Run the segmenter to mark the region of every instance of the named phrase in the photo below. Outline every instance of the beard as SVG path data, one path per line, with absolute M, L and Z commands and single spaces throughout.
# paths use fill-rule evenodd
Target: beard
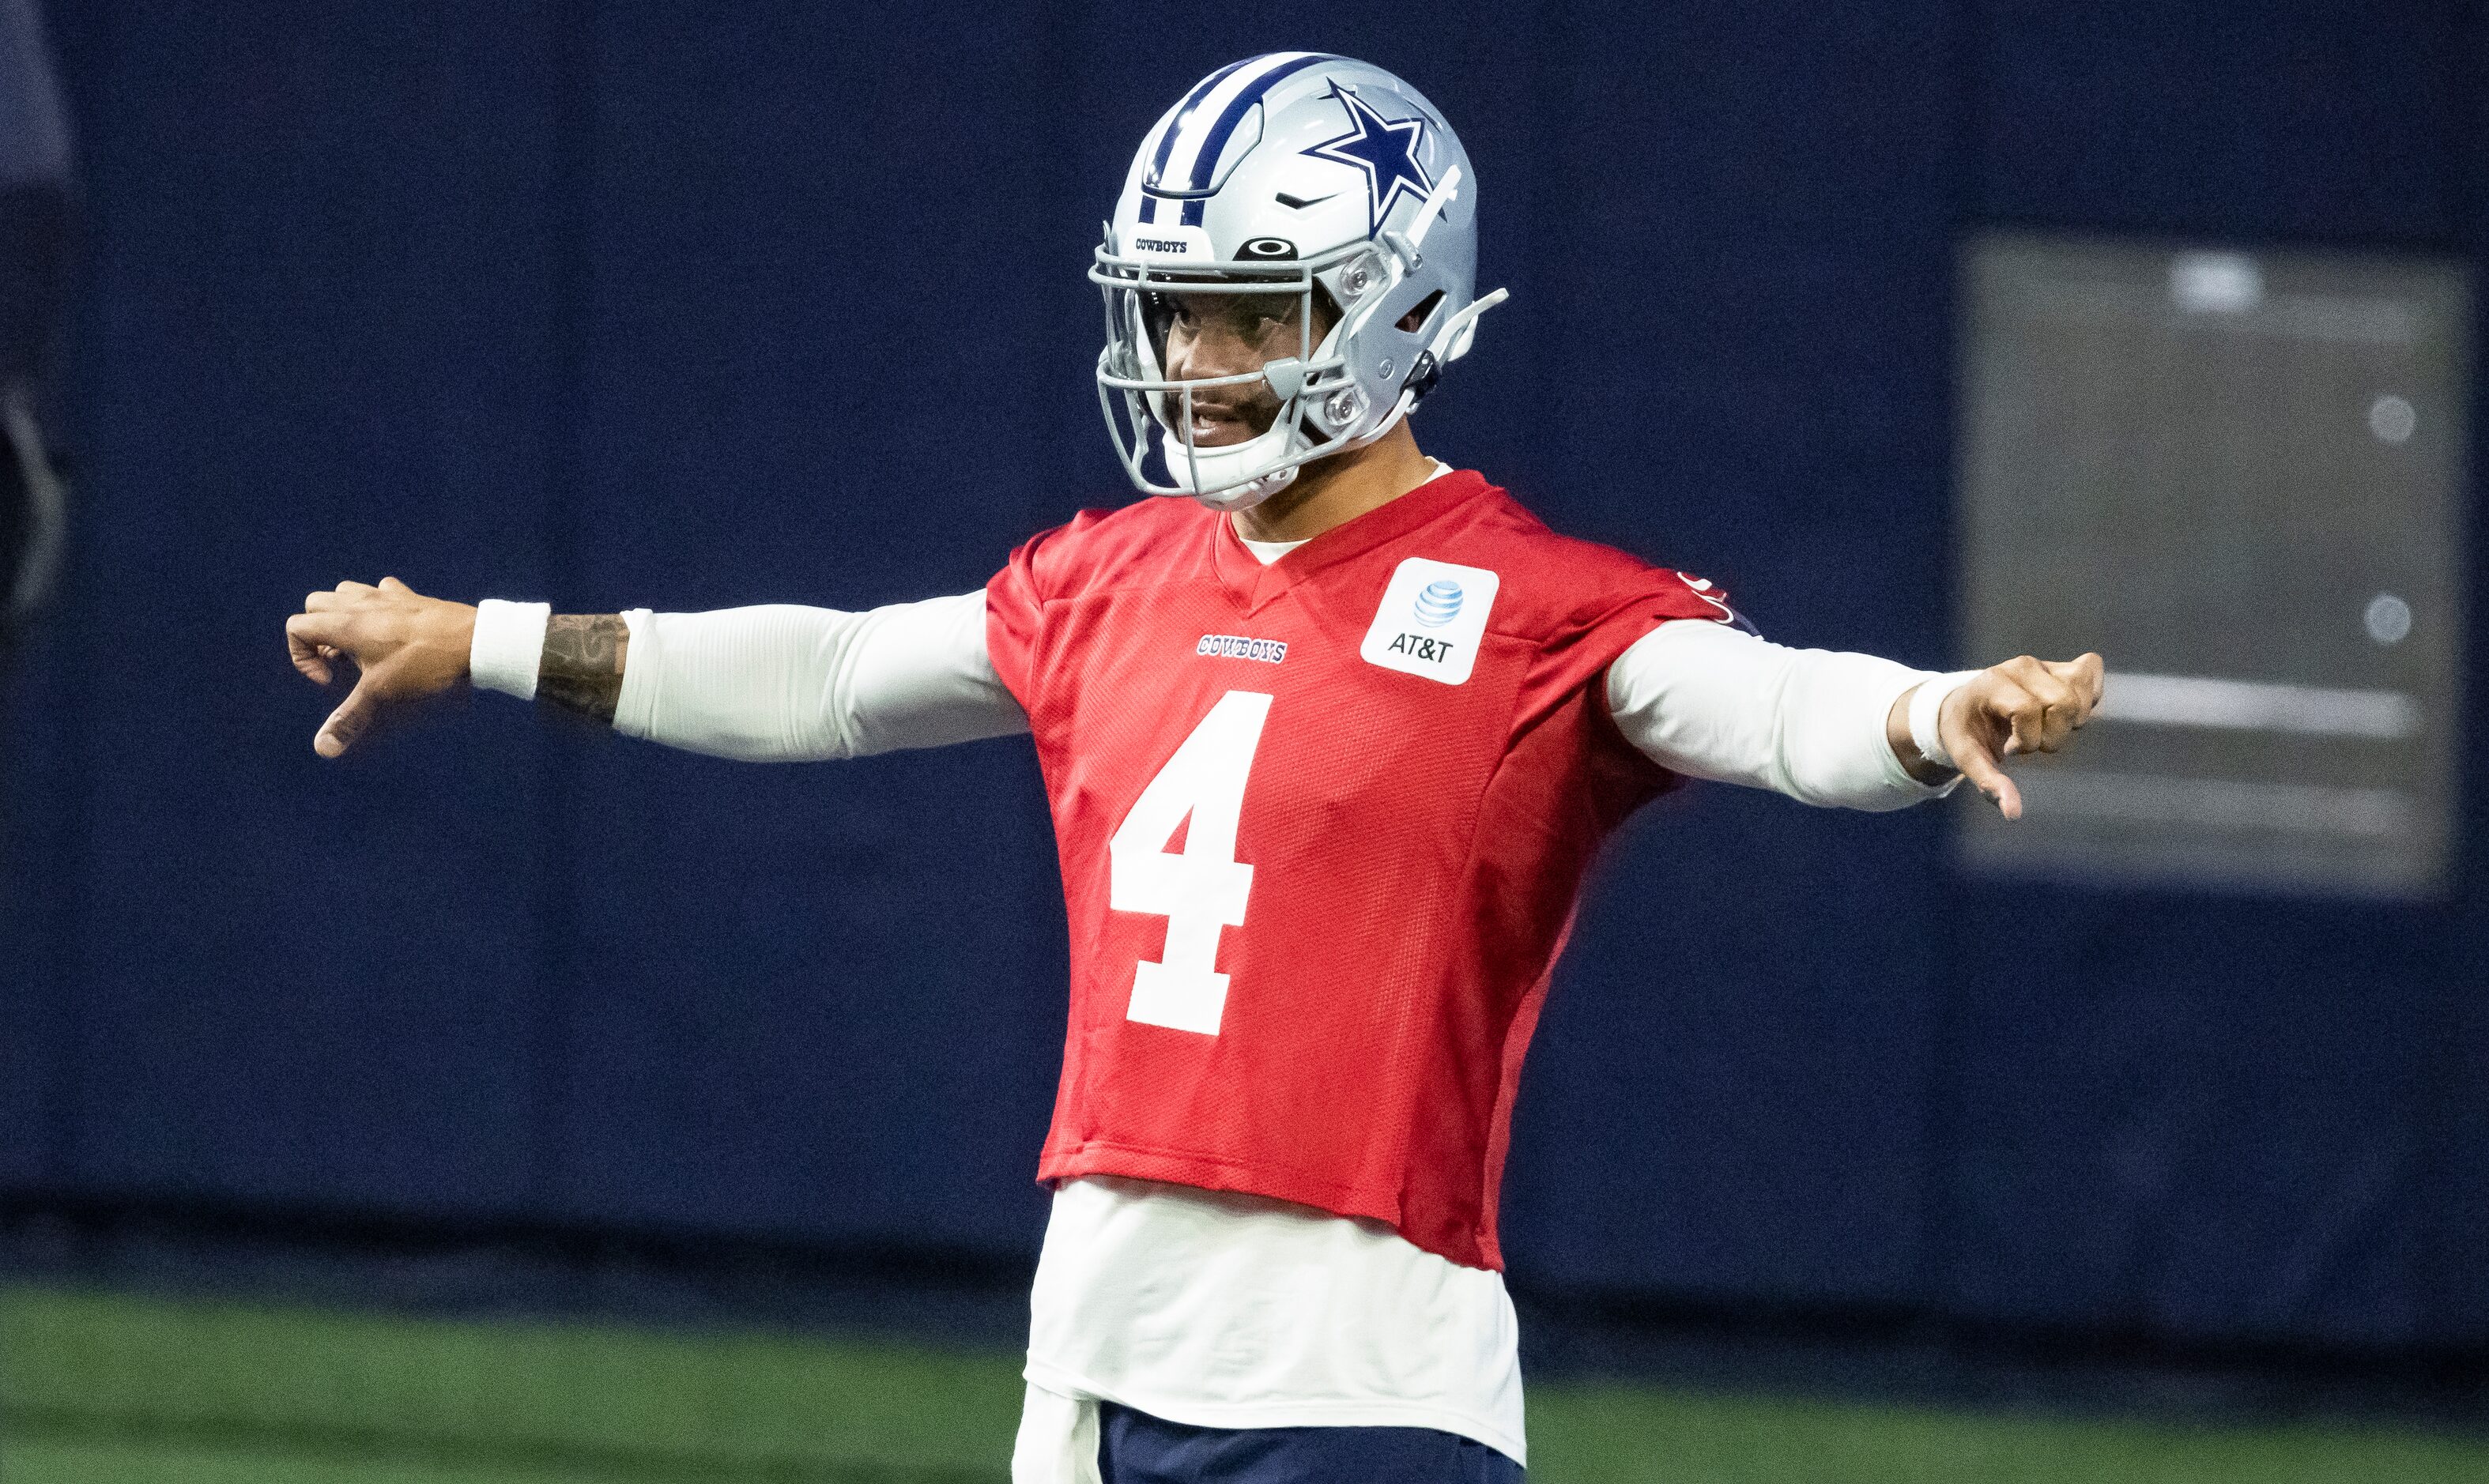
M 1191 442 L 1201 448 L 1229 446 L 1247 442 L 1268 432 L 1280 413 L 1279 399 L 1267 385 L 1248 387 L 1223 387 L 1192 396 Z M 1180 442 L 1187 431 L 1178 421 L 1186 404 L 1182 395 L 1170 394 L 1164 398 L 1164 412 Z

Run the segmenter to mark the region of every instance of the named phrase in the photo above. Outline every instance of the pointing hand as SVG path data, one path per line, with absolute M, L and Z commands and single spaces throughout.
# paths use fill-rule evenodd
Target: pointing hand
M 421 596 L 393 577 L 385 577 L 377 586 L 352 582 L 307 595 L 302 613 L 290 616 L 286 626 L 290 653 L 297 671 L 325 687 L 335 679 L 338 660 L 350 660 L 360 673 L 348 697 L 329 717 L 313 739 L 321 756 L 335 758 L 365 735 L 384 711 L 448 689 L 467 678 L 475 612 L 471 606 Z
M 2017 787 L 2000 766 L 2003 758 L 2012 755 L 2057 751 L 2096 711 L 2104 689 L 2104 663 L 2098 653 L 2087 653 L 2070 662 L 2045 662 L 2026 655 L 1985 670 L 1948 696 L 1938 713 L 1938 735 L 1958 767 L 2008 820 L 2019 818 L 2023 810 Z

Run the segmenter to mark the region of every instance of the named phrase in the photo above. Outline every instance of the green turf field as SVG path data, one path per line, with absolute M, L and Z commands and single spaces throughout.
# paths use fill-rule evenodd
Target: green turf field
M 444 1322 L 21 1288 L 0 1290 L 0 1470 L 9 1484 L 602 1484 L 660 1480 L 846 1481 L 1002 1481 L 1019 1395 L 1015 1356 L 882 1343 L 656 1333 L 615 1327 Z M 2474 1484 L 2489 1479 L 2489 1444 L 2377 1429 L 2193 1429 L 1718 1397 L 1635 1386 L 1540 1386 L 1531 1390 L 1532 1479 L 1547 1484 L 2021 1484 L 2025 1481 L 2216 1481 L 2224 1484 Z

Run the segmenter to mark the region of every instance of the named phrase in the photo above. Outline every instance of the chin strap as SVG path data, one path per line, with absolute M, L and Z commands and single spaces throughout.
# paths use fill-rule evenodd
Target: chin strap
M 1296 465 L 1246 481 L 1231 482 L 1227 476 L 1261 463 L 1285 443 L 1285 427 L 1275 423 L 1272 429 L 1241 443 L 1208 449 L 1188 448 L 1171 433 L 1161 429 L 1163 453 L 1172 482 L 1191 487 L 1178 492 L 1213 509 L 1228 513 L 1252 507 L 1294 481 Z

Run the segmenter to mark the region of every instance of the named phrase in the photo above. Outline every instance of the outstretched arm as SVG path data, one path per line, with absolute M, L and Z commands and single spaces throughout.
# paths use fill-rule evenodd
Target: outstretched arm
M 697 614 L 629 614 L 629 663 L 616 698 L 614 723 L 623 733 L 711 755 L 753 760 L 835 759 L 1027 731 L 1027 717 L 994 672 L 987 649 L 985 594 L 977 592 L 854 613 L 779 605 Z
M 354 691 L 322 727 L 314 746 L 324 756 L 339 756 L 387 712 L 467 680 L 610 723 L 625 733 L 714 755 L 758 760 L 842 757 L 1024 731 L 1027 721 L 986 657 L 983 592 L 855 613 L 784 605 L 688 614 L 549 614 L 544 606 L 488 601 L 479 608 L 424 597 L 391 578 L 375 586 L 351 583 L 310 597 L 287 628 L 296 668 L 320 684 L 331 683 L 339 660 L 352 660 L 361 672 Z
M 1679 619 L 1654 629 L 1610 667 L 1607 679 L 1610 707 L 1627 739 L 1666 767 L 1690 776 L 1771 788 L 1812 804 L 1887 811 L 1942 795 L 1965 775 L 2010 817 L 2019 817 L 2020 798 L 1997 762 L 2014 752 L 2053 751 L 2086 721 L 2101 697 L 2103 667 L 2096 654 L 2058 666 L 2023 658 L 1988 671 L 1935 676 L 1868 655 L 1787 648 L 1724 624 Z

